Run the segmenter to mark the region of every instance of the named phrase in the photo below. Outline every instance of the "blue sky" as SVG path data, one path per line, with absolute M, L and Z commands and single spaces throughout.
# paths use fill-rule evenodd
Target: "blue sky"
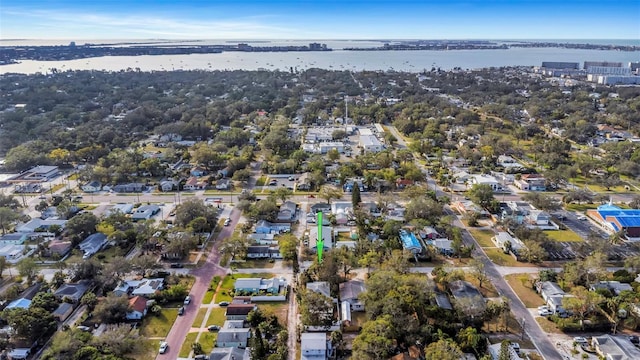
M 190 39 L 466 39 L 640 39 L 640 0 L 635 0 L 465 0 L 434 1 L 428 0 L 353 0 L 250 0 L 182 0 L 0 0 L 0 39 L 140 39 L 147 38 Z

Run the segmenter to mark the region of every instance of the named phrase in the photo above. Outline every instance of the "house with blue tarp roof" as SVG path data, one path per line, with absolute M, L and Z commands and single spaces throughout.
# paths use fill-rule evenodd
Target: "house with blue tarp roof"
M 403 248 L 410 251 L 415 254 L 422 253 L 422 247 L 416 236 L 411 232 L 409 232 L 403 229 L 404 230 L 400 230 L 400 239 L 402 243 Z
M 612 233 L 622 232 L 628 241 L 640 241 L 640 209 L 623 209 L 611 203 L 599 206 L 596 210 L 588 210 L 586 214 L 603 228 L 609 232 Z

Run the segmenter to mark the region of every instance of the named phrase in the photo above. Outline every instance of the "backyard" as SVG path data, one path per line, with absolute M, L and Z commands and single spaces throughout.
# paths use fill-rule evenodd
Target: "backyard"
M 516 294 L 527 308 L 536 308 L 539 306 L 544 305 L 544 301 L 540 295 L 536 293 L 532 287 L 532 285 L 535 280 L 534 276 L 530 274 L 511 274 L 505 276 L 505 279 L 509 284 Z

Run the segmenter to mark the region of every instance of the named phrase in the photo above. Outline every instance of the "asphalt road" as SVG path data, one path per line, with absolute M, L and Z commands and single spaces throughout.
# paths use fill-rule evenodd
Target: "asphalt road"
M 222 230 L 214 240 L 214 245 L 211 251 L 208 255 L 205 263 L 200 267 L 191 271 L 190 274 L 196 278 L 195 282 L 190 292 L 193 302 L 185 307 L 185 312 L 183 316 L 178 316 L 166 338 L 169 345 L 168 351 L 164 354 L 158 354 L 156 360 L 174 360 L 178 358 L 178 355 L 184 341 L 192 326 L 197 314 L 199 307 L 203 300 L 205 294 L 213 277 L 217 275 L 222 277 L 227 273 L 226 269 L 219 266 L 220 256 L 218 249 L 218 245 L 222 239 L 230 236 L 238 223 L 240 216 L 240 211 L 232 208 L 230 217 L 231 221 L 230 225 L 222 228 Z

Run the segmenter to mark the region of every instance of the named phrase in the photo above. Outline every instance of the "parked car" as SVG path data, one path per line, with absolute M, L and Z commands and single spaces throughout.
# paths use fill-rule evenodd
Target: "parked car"
M 190 304 L 191 300 L 191 299 L 190 295 L 187 295 L 184 300 L 184 305 L 186 305 Z
M 574 337 L 573 340 L 575 343 L 582 344 L 587 344 L 588 342 L 588 340 L 584 337 Z
M 290 181 L 294 181 L 294 178 L 295 177 L 291 176 L 287 179 Z
M 185 311 L 185 307 L 183 306 L 181 307 L 180 307 L 178 311 L 178 315 L 182 316 L 183 315 Z
M 630 336 L 629 337 L 629 341 L 632 343 L 637 345 L 640 344 L 640 338 L 637 336 L 632 336 L 634 335 Z
M 78 330 L 86 332 L 90 332 L 91 330 L 91 328 L 87 326 L 84 326 L 80 325 L 82 326 L 77 326 L 77 328 Z
M 160 345 L 159 352 L 161 354 L 163 354 L 167 352 L 169 346 L 167 342 L 166 341 L 162 341 Z
M 226 220 L 225 218 L 224 225 L 225 226 L 229 226 L 231 221 L 230 217 L 229 219 L 228 217 Z
M 220 326 L 216 325 L 212 325 L 208 327 L 208 331 L 213 332 L 218 331 L 220 330 Z
M 185 266 L 181 263 L 173 263 L 169 266 L 172 268 L 182 268 Z
M 228 306 L 229 304 L 229 302 L 225 301 L 223 301 L 219 303 L 219 306 L 224 307 Z
M 549 310 L 539 310 L 538 313 L 538 315 L 543 316 L 548 316 L 553 315 L 553 312 Z

